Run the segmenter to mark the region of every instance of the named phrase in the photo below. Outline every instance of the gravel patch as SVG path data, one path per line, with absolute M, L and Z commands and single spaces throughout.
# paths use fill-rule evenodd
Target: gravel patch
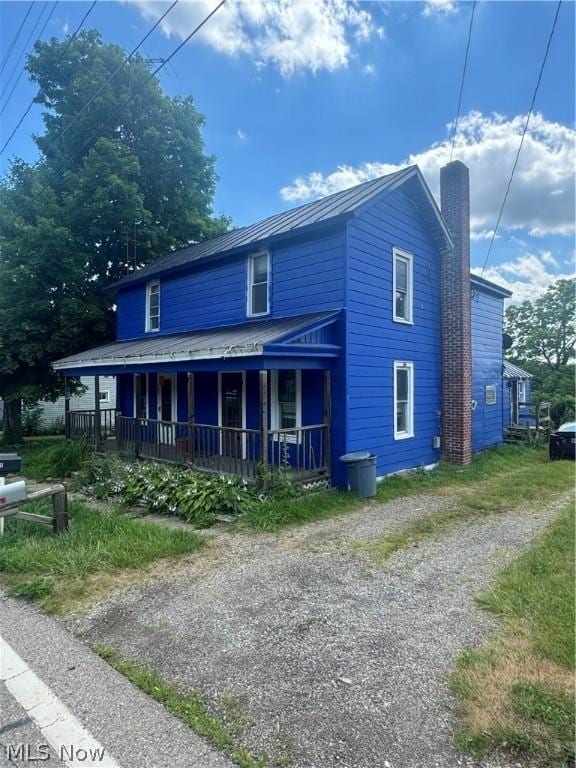
M 366 554 L 340 546 L 342 541 L 373 538 L 418 516 L 434 513 L 456 503 L 458 498 L 424 495 L 382 504 L 276 535 L 217 534 L 207 555 L 168 578 L 121 593 L 70 624 L 90 642 L 106 643 L 128 658 L 139 659 L 182 688 L 199 691 L 214 710 L 225 713 L 223 700 L 231 695 L 247 721 L 241 742 L 255 754 L 268 753 L 271 765 L 292 765 L 296 768 L 455 768 L 459 766 L 505 767 L 507 762 L 476 762 L 453 747 L 454 703 L 448 684 L 456 656 L 465 648 L 477 646 L 496 630 L 496 618 L 478 609 L 472 598 L 489 586 L 490 579 L 550 521 L 564 498 L 535 510 L 525 509 L 464 523 L 438 538 L 425 539 L 419 546 L 395 553 L 382 567 L 375 567 Z

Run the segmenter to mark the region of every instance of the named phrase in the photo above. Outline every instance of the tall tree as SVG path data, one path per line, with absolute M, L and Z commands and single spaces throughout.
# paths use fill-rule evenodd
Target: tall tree
M 110 339 L 113 335 L 113 295 L 104 289 L 114 280 L 170 251 L 224 232 L 229 221 L 211 214 L 216 177 L 213 157 L 205 153 L 201 130 L 205 121 L 190 98 L 172 98 L 163 93 L 157 79 L 151 78 L 145 62 L 137 56 L 124 63 L 126 53 L 118 46 L 104 43 L 97 31 L 84 31 L 71 41 L 38 42 L 26 65 L 39 90 L 35 100 L 42 105 L 45 131 L 34 137 L 41 157 L 33 166 L 16 159 L 0 183 L 0 397 L 5 400 L 5 441 L 17 440 L 22 400 L 32 402 L 61 395 L 63 382 L 49 367 L 53 359 Z
M 538 361 L 555 370 L 567 365 L 575 355 L 576 329 L 575 319 L 576 305 L 576 280 L 557 280 L 543 295 L 532 301 L 526 300 L 518 305 L 508 307 L 506 311 L 506 330 L 514 340 L 509 354 L 513 359 Z

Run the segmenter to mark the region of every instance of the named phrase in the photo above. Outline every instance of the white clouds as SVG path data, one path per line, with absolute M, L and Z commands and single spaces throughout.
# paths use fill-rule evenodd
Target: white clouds
M 238 129 L 237 132 L 237 138 L 241 141 L 245 141 L 247 138 L 247 134 L 243 131 L 240 129 Z
M 375 33 L 380 34 L 381 30 L 375 27 L 371 14 L 356 3 L 343 0 L 240 0 L 229 0 L 198 34 L 199 38 L 219 52 L 230 56 L 244 54 L 250 57 L 259 66 L 274 65 L 285 78 L 304 70 L 315 72 L 322 70 L 333 71 L 347 66 L 351 58 L 353 45 L 367 41 Z M 215 6 L 210 0 L 180 3 L 169 15 L 162 26 L 167 35 L 183 39 Z M 163 0 L 136 0 L 145 17 L 155 20 L 166 9 Z
M 375 68 L 373 64 L 366 64 L 362 69 L 363 73 L 369 75 L 374 75 L 375 73 Z
M 570 235 L 574 233 L 574 168 L 576 131 L 566 126 L 546 120 L 540 113 L 532 117 L 501 224 L 508 229 L 527 229 L 533 237 L 551 234 Z M 460 159 L 469 166 L 471 179 L 471 221 L 473 237 L 484 240 L 494 227 L 525 121 L 522 115 L 509 119 L 497 114 L 487 116 L 474 111 L 461 118 L 453 159 Z M 419 153 L 411 155 L 402 163 L 366 162 L 357 167 L 340 166 L 330 174 L 315 172 L 299 178 L 279 191 L 287 201 L 301 201 L 322 196 L 396 170 L 409 164 L 418 164 L 433 192 L 438 199 L 439 169 L 450 160 L 450 141 L 446 139 Z
M 545 264 L 556 264 L 556 260 L 549 251 L 542 251 L 538 254 L 530 253 L 524 254 L 515 259 L 490 268 L 485 271 L 483 277 L 513 291 L 512 303 L 518 303 L 526 299 L 532 300 L 543 293 L 549 285 L 559 279 L 568 279 L 574 276 L 570 273 L 562 274 L 551 272 L 546 268 Z M 473 268 L 472 271 L 478 275 L 482 271 L 478 268 Z
M 458 10 L 454 1 L 452 0 L 426 0 L 422 14 L 423 16 L 443 15 L 455 14 Z

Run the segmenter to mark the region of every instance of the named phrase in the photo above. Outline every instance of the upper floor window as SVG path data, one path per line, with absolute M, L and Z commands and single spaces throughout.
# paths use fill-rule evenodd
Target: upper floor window
M 414 436 L 414 407 L 413 362 L 406 362 L 394 361 L 394 408 L 395 412 L 394 435 L 394 439 L 400 439 L 409 438 Z
M 413 288 L 412 267 L 412 254 L 397 248 L 393 248 L 393 299 L 394 305 L 393 320 L 399 322 L 412 323 Z
M 269 313 L 269 294 L 270 272 L 270 262 L 268 253 L 258 253 L 250 256 L 248 260 L 248 304 L 247 311 L 249 316 L 263 315 Z
M 108 390 L 104 390 L 99 392 L 99 400 L 102 402 L 110 402 L 110 391 Z
M 147 283 L 146 292 L 146 331 L 158 331 L 160 327 L 160 282 L 158 280 Z
M 271 405 L 271 423 L 272 429 L 295 429 L 301 427 L 301 370 L 278 370 L 272 372 L 271 388 L 272 392 Z M 288 436 L 288 441 L 294 436 Z

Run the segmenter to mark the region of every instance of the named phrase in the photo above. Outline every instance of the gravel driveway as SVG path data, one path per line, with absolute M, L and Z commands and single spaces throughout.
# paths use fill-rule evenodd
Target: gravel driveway
M 270 765 L 292 765 L 299 768 L 448 768 L 476 764 L 453 747 L 454 705 L 447 682 L 457 655 L 465 647 L 476 646 L 495 630 L 495 619 L 477 608 L 472 598 L 487 587 L 492 576 L 548 523 L 564 499 L 463 524 L 438 538 L 429 538 L 417 547 L 395 553 L 384 565 L 376 566 L 365 553 L 350 546 L 353 541 L 371 539 L 415 517 L 432 513 L 458 501 L 456 497 L 424 495 L 384 504 L 276 535 L 217 534 L 210 550 L 167 578 L 120 593 L 73 624 L 88 641 L 108 644 L 126 657 L 140 659 L 183 688 L 198 691 L 215 710 L 226 713 L 225 701 L 233 700 L 245 721 L 241 742 L 256 755 L 267 753 Z

